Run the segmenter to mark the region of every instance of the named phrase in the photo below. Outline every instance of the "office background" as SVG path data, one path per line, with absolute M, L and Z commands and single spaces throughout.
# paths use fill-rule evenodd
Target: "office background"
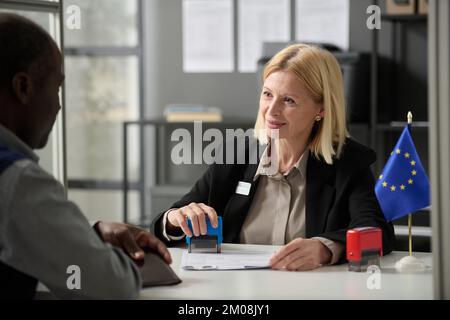
M 233 71 L 216 73 L 187 73 L 183 71 L 183 0 L 80 0 L 50 1 L 17 0 L 13 1 L 0 1 L 0 10 L 14 11 L 28 16 L 46 28 L 60 43 L 64 43 L 66 81 L 63 93 L 64 110 L 53 133 L 52 143 L 41 153 L 42 163 L 68 185 L 68 197 L 78 203 L 90 220 L 123 220 L 123 203 L 122 122 L 129 120 L 161 118 L 166 105 L 176 103 L 189 103 L 220 107 L 225 117 L 240 117 L 246 120 L 254 118 L 257 112 L 260 80 L 258 72 L 238 72 L 237 17 L 238 0 L 233 0 L 233 38 L 235 59 Z M 414 137 L 426 169 L 434 183 L 429 167 L 433 154 L 429 148 L 429 114 L 436 116 L 438 108 L 429 111 L 433 103 L 441 108 L 449 96 L 438 99 L 446 90 L 441 89 L 429 98 L 430 81 L 443 83 L 449 73 L 441 75 L 442 64 L 448 63 L 448 19 L 448 4 L 434 0 L 428 16 L 414 19 L 384 19 L 374 41 L 373 31 L 365 27 L 367 18 L 366 8 L 373 3 L 378 4 L 384 13 L 386 6 L 385 1 L 349 0 L 349 51 L 372 54 L 377 53 L 376 68 L 377 78 L 373 78 L 373 59 L 368 77 L 376 80 L 377 88 L 369 87 L 369 108 L 376 108 L 376 118 L 359 119 L 355 137 L 375 148 L 379 154 L 375 172 L 382 166 L 399 132 L 391 121 L 404 121 L 406 112 L 412 108 L 416 121 L 422 122 L 423 126 L 414 130 Z M 156 129 L 132 127 L 128 137 L 128 161 L 127 171 L 131 184 L 127 209 L 131 222 L 142 223 L 142 211 L 150 217 L 153 212 L 189 187 L 205 166 L 183 169 L 168 164 L 168 181 L 164 181 L 165 186 L 155 186 L 160 168 L 155 167 L 160 145 L 154 139 Z M 79 6 L 82 14 L 82 30 L 71 30 L 64 25 L 71 5 Z M 296 0 L 289 0 L 290 14 L 290 41 L 295 41 Z M 429 214 L 417 215 L 416 225 L 430 225 Z M 448 131 L 444 125 L 433 127 L 433 134 L 437 137 Z M 440 65 L 434 69 L 436 79 L 429 79 L 431 61 Z M 434 240 L 433 248 L 441 248 L 445 240 Z M 441 159 L 435 169 L 438 175 L 444 173 L 438 170 L 445 162 Z M 140 183 L 144 191 L 141 195 L 135 186 Z M 434 119 L 448 119 L 448 112 Z M 446 190 L 445 182 L 440 182 L 439 190 Z M 445 194 L 432 203 L 442 203 Z M 447 209 L 449 204 L 443 203 L 439 210 Z M 430 41 L 430 35 L 437 38 L 435 42 Z M 449 261 L 445 260 L 441 266 L 448 266 Z M 445 225 L 447 217 L 440 221 Z

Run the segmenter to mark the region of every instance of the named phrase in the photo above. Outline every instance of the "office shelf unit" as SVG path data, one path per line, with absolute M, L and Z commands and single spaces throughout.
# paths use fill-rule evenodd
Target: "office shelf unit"
M 380 156 L 388 154 L 386 148 L 382 145 L 381 141 L 387 134 L 394 133 L 402 129 L 406 121 L 406 112 L 404 117 L 405 122 L 392 115 L 392 107 L 389 114 L 384 113 L 380 118 L 380 107 L 382 103 L 380 100 L 380 80 L 384 81 L 388 80 L 392 83 L 396 83 L 398 75 L 398 66 L 399 62 L 398 55 L 402 48 L 398 48 L 398 44 L 403 45 L 404 39 L 402 39 L 403 29 L 409 25 L 427 23 L 427 15 L 418 14 L 414 15 L 382 15 L 381 20 L 390 23 L 392 28 L 390 34 L 390 45 L 391 49 L 390 56 L 393 61 L 389 61 L 389 71 L 390 69 L 389 79 L 380 79 L 380 73 L 379 34 L 380 30 L 373 30 L 372 35 L 371 70 L 370 132 L 370 140 L 372 148 L 374 148 Z M 413 125 L 414 131 L 427 132 L 428 122 L 424 121 L 415 122 L 413 118 Z M 397 95 L 395 91 L 390 97 L 392 106 L 397 106 Z M 377 167 L 378 170 L 383 168 Z
M 380 69 L 381 69 L 379 49 L 379 43 L 380 37 L 379 30 L 372 30 L 371 85 L 370 122 L 370 129 L 371 147 L 377 152 L 378 160 L 374 168 L 375 175 L 381 172 L 388 155 L 395 144 L 406 123 L 406 112 L 403 119 L 398 119 L 398 115 L 392 115 L 394 107 L 398 106 L 398 93 L 393 91 L 391 96 L 389 96 L 391 107 L 386 114 L 381 114 L 381 110 L 382 102 L 380 98 L 380 83 L 386 80 L 386 73 L 383 79 L 380 78 Z M 405 43 L 403 38 L 405 29 L 409 26 L 415 26 L 422 25 L 427 23 L 427 15 L 382 15 L 381 21 L 391 24 L 390 41 L 391 50 L 390 55 L 392 61 L 389 61 L 389 81 L 395 84 L 398 80 L 399 66 L 401 63 L 401 52 Z M 413 121 L 412 130 L 415 143 L 425 168 L 428 168 L 428 152 L 427 148 L 428 130 L 428 121 Z M 429 210 L 421 210 L 423 211 L 413 216 L 414 225 L 420 228 L 424 228 L 431 233 L 430 222 L 430 214 Z M 413 250 L 418 251 L 430 251 L 430 237 L 413 233 Z M 407 249 L 407 235 L 403 234 L 397 234 L 397 249 Z M 396 230 L 407 224 L 406 217 L 393 222 L 396 226 Z M 424 110 L 420 110 L 423 115 Z

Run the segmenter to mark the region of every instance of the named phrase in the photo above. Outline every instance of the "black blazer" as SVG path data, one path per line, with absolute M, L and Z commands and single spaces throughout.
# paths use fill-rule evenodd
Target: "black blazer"
M 306 199 L 306 214 L 305 221 L 307 238 L 318 236 L 323 237 L 345 244 L 347 229 L 358 227 L 373 226 L 382 228 L 383 238 L 383 253 L 387 254 L 393 250 L 394 242 L 394 233 L 392 224 L 386 221 L 377 201 L 374 191 L 375 182 L 370 167 L 376 160 L 375 152 L 351 139 L 347 139 L 340 159 L 334 161 L 332 165 L 317 159 L 311 152 L 307 164 Z M 240 232 L 256 191 L 259 180 L 253 181 L 258 164 L 213 164 L 182 199 L 173 204 L 171 208 L 180 208 L 192 202 L 203 203 L 214 208 L 223 220 L 223 236 L 224 242 L 233 243 L 239 243 Z M 153 221 L 152 228 L 156 236 L 167 243 L 162 235 L 162 217 L 164 213 L 160 213 Z M 235 193 L 236 187 L 240 180 L 251 184 L 250 194 L 247 196 Z M 249 149 L 249 143 L 257 143 L 246 140 L 246 153 Z

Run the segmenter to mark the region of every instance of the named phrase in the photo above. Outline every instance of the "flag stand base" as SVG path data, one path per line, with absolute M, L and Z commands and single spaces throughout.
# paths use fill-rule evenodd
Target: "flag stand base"
M 397 271 L 402 272 L 410 272 L 412 273 L 417 272 L 421 272 L 425 271 L 426 267 L 425 263 L 419 259 L 413 256 L 406 256 L 396 262 L 395 267 Z

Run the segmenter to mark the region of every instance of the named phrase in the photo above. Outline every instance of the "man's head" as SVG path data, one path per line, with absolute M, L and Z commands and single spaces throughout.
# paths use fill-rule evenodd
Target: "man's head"
M 48 33 L 39 26 L 31 21 L 18 15 L 4 13 L 0 13 L 0 124 L 8 128 L 33 149 L 41 148 L 45 146 L 60 107 L 58 92 L 64 78 L 62 71 L 62 57 L 56 44 Z

